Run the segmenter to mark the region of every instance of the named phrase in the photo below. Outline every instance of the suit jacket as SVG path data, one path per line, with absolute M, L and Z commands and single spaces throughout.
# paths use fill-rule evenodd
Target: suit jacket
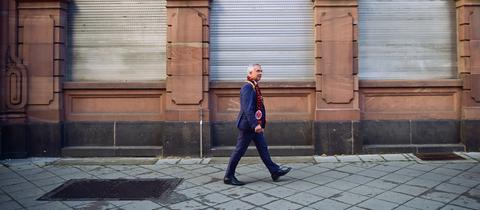
M 237 119 L 237 128 L 244 130 L 254 130 L 258 124 L 257 120 L 255 116 L 255 112 L 257 111 L 257 106 L 256 93 L 254 87 L 250 82 L 246 82 L 242 87 L 240 91 L 240 110 Z M 265 128 L 266 122 L 266 117 L 265 106 L 262 106 L 261 109 L 262 113 L 261 124 L 262 128 Z

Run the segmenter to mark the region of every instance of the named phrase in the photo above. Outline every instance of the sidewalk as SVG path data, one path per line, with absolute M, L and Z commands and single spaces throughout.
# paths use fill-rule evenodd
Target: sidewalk
M 237 178 L 247 184 L 241 187 L 222 184 L 222 180 L 228 158 L 179 159 L 131 158 L 84 158 L 80 159 L 56 158 L 35 158 L 1 161 L 0 170 L 0 209 L 134 209 L 138 210 L 151 209 L 330 209 L 480 209 L 480 153 L 456 153 L 467 159 L 458 161 L 422 161 L 411 154 L 296 157 L 273 157 L 276 162 L 293 167 L 293 171 L 281 178 L 279 182 L 272 182 L 267 170 L 258 158 L 243 158 L 237 170 Z M 36 199 L 70 179 L 89 178 L 97 179 L 134 178 L 172 178 L 172 176 L 185 179 L 167 199 L 148 201 L 36 201 Z

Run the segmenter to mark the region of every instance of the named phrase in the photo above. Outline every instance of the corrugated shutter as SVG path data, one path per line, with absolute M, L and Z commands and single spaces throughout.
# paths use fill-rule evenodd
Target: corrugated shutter
M 215 0 L 211 3 L 210 24 L 210 74 L 211 80 L 245 80 L 247 66 L 252 63 L 261 63 L 264 71 L 263 80 L 314 80 L 314 68 L 313 7 L 312 0 Z
M 449 0 L 359 0 L 359 72 L 360 78 L 367 79 L 421 79 L 456 78 L 456 54 L 455 1 Z
M 156 80 L 165 79 L 166 64 L 165 60 L 166 42 L 166 0 L 72 0 L 69 4 L 68 18 L 69 36 L 68 44 L 69 56 L 69 73 L 70 79 L 78 81 L 86 80 L 103 81 Z

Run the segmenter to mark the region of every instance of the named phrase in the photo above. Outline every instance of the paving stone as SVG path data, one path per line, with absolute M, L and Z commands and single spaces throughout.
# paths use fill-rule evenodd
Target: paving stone
M 75 206 L 75 209 L 118 209 L 118 207 L 109 202 L 105 201 L 92 201 L 94 202 L 90 202 L 77 206 Z
M 197 169 L 196 169 L 192 172 L 199 174 L 208 174 L 215 173 L 221 171 L 223 175 L 224 171 L 214 167 L 206 166 L 204 167 Z
M 465 208 L 453 205 L 447 205 L 443 207 L 439 210 L 470 210 L 469 208 Z
M 426 173 L 422 175 L 417 177 L 418 178 L 428 180 L 440 181 L 441 182 L 445 181 L 451 178 L 450 176 L 442 175 L 434 173 L 429 172 L 427 173 Z
M 397 204 L 381 200 L 373 198 L 368 200 L 367 200 L 359 204 L 357 205 L 368 209 L 393 209 L 399 205 Z
M 274 201 L 278 199 L 278 198 L 267 194 L 261 193 L 257 193 L 246 197 L 241 198 L 241 200 L 246 201 L 250 203 L 255 205 L 262 206 L 266 204 Z
M 322 167 L 321 168 L 319 164 L 314 164 L 316 165 L 308 166 L 300 169 L 298 170 L 308 172 L 312 174 L 316 174 L 324 172 L 330 170 L 330 169 Z M 297 171 L 296 169 L 295 171 Z
M 390 191 L 386 191 L 386 192 L 380 194 L 375 197 L 377 199 L 378 199 L 382 200 L 399 204 L 402 204 L 414 198 L 413 196 L 408 195 L 400 193 Z
M 362 161 L 367 162 L 383 162 L 386 160 L 384 159 L 383 159 L 381 155 L 358 155 L 358 156 Z
M 43 195 L 45 193 L 42 189 L 38 188 L 35 187 L 35 188 L 26 189 L 21 191 L 17 191 L 12 193 L 9 193 L 10 196 L 15 199 L 18 199 L 30 197 Z
M 385 159 L 387 161 L 407 161 L 410 159 L 406 158 L 403 154 L 385 154 L 381 155 L 383 159 Z
M 454 193 L 459 194 L 461 194 L 469 190 L 470 188 L 462 186 L 450 184 L 451 183 L 442 183 L 435 187 L 435 189 L 441 191 Z
M 347 204 L 337 201 L 329 199 L 325 199 L 318 202 L 311 204 L 310 207 L 317 209 L 336 209 L 334 210 L 341 209 L 346 209 L 352 205 Z
M 289 196 L 283 199 L 297 203 L 301 205 L 307 206 L 311 204 L 312 203 L 316 202 L 320 199 L 315 195 L 309 193 L 302 192 Z
M 334 195 L 342 192 L 342 191 L 332 188 L 324 186 L 320 186 L 315 188 L 314 188 L 307 191 L 309 193 L 310 193 L 321 196 L 325 198 L 328 198 Z
M 360 156 L 354 155 L 346 155 L 344 156 L 335 156 L 339 161 L 340 162 L 345 163 L 358 162 L 362 162 L 362 160 L 358 157 Z
M 28 181 L 22 178 L 16 177 L 14 178 L 2 179 L 0 183 L 0 187 L 3 188 L 5 186 L 14 185 L 26 182 Z
M 1 203 L 0 202 L 0 206 L 2 210 L 9 210 L 24 209 L 24 207 L 23 207 L 16 202 L 14 201 L 9 201 Z
M 315 162 L 320 164 L 323 163 L 336 163 L 340 161 L 334 156 L 314 156 L 314 158 Z
M 459 196 L 458 194 L 449 193 L 440 191 L 433 190 L 429 190 L 421 195 L 421 197 L 426 199 L 438 201 L 443 203 L 447 203 L 453 200 Z
M 43 205 L 51 202 L 53 201 L 37 201 L 36 199 L 40 197 L 41 195 L 37 196 L 35 196 L 23 198 L 16 198 L 15 201 L 20 204 L 24 207 L 28 208 Z
M 442 182 L 433 180 L 428 180 L 416 178 L 405 183 L 405 184 L 413 186 L 422 187 L 431 188 L 435 186 L 440 184 Z
M 366 169 L 359 167 L 357 167 L 353 165 L 348 165 L 334 169 L 337 171 L 345 172 L 346 173 L 353 174 L 366 170 Z
M 480 182 L 479 180 L 471 179 L 458 176 L 454 177 L 452 177 L 449 181 L 448 179 L 448 183 L 461 186 L 469 187 L 478 185 Z
M 354 183 L 341 180 L 337 180 L 339 181 L 335 181 L 324 185 L 333 188 L 335 188 L 344 191 L 344 190 L 348 190 L 353 188 L 359 186 L 359 184 Z
M 394 209 L 397 210 L 420 210 L 418 208 L 414 208 L 402 205 Z
M 83 206 L 97 201 L 63 201 L 64 204 L 70 207 L 74 208 L 79 206 Z
M 365 185 L 374 187 L 386 190 L 389 190 L 393 188 L 399 186 L 397 185 L 399 184 L 395 183 L 385 180 L 377 179 L 370 182 L 365 184 Z
M 321 174 L 321 175 L 326 176 L 327 176 L 338 179 L 341 178 L 345 177 L 350 175 L 350 174 L 342 172 L 336 171 L 330 170 L 332 171 L 328 171 Z
M 349 176 L 342 178 L 342 180 L 354 183 L 360 184 L 364 184 L 373 180 L 373 178 L 363 176 L 359 175 L 352 175 L 350 176 Z
M 318 174 L 304 179 L 304 181 L 307 181 L 315 184 L 322 185 L 337 180 L 337 179 L 332 177 L 321 175 L 323 174 Z
M 317 186 L 317 185 L 312 184 L 312 183 L 300 180 L 299 181 L 295 181 L 284 185 L 283 186 L 288 188 L 300 191 L 306 191 L 313 188 Z
M 199 176 L 199 177 L 188 179 L 188 181 L 192 183 L 197 185 L 201 185 L 212 182 L 213 181 L 215 180 L 211 177 L 207 176 Z M 216 179 L 215 181 L 217 181 Z
M 374 178 L 379 178 L 388 174 L 387 172 L 381 171 L 370 169 L 368 170 L 362 171 L 357 174 L 360 175 L 361 175 Z
M 301 170 L 297 170 L 293 169 L 286 175 L 284 176 L 287 177 L 298 179 L 303 179 L 307 177 L 313 176 L 315 173 L 308 172 Z
M 247 209 L 254 209 L 254 206 L 242 201 L 238 200 L 233 200 L 228 202 L 215 206 L 215 208 L 222 209 L 232 209 L 232 208 L 240 210 Z
M 160 159 L 154 164 L 158 165 L 156 164 L 175 164 L 181 160 L 179 159 Z
M 38 186 L 45 186 L 49 185 L 56 184 L 64 183 L 65 181 L 64 179 L 57 177 L 49 177 L 51 178 L 42 179 L 33 181 L 31 182 Z
M 380 178 L 381 179 L 396 183 L 400 184 L 403 183 L 404 183 L 414 178 L 409 176 L 399 174 L 391 173 L 392 174 L 388 174 Z
M 288 201 L 282 200 L 278 200 L 276 201 L 275 201 L 266 205 L 262 206 L 264 208 L 274 210 L 281 210 L 285 209 L 286 210 L 293 209 L 297 209 L 302 207 L 302 206 Z
M 288 188 L 281 186 L 264 191 L 262 191 L 263 193 L 271 195 L 276 197 L 283 198 L 290 196 L 296 193 L 298 193 L 299 192 L 293 189 Z
M 204 187 L 211 190 L 212 191 L 216 192 L 226 190 L 231 188 L 235 186 L 229 185 L 227 185 L 222 182 L 224 181 L 216 181 L 207 184 L 201 185 Z
M 383 189 L 375 188 L 375 187 L 360 185 L 362 186 L 359 186 L 349 190 L 349 192 L 351 192 L 357 194 L 366 196 L 371 197 L 375 196 L 381 193 L 385 192 L 385 190 Z
M 464 171 L 472 168 L 476 166 L 478 166 L 478 164 L 472 163 L 453 163 L 451 164 L 446 164 L 443 166 L 444 168 L 455 169 Z
M 396 174 L 397 174 L 413 177 L 417 177 L 422 175 L 426 173 L 423 171 L 415 170 L 407 168 L 403 168 L 399 170 L 394 172 Z
M 392 191 L 398 192 L 410 195 L 417 196 L 427 191 L 428 189 L 426 188 L 413 186 L 407 185 L 401 185 L 397 187 L 392 189 Z
M 450 203 L 458 206 L 465 207 L 473 209 L 479 209 L 480 205 L 480 200 L 477 198 L 473 198 L 462 195 Z
M 0 191 L 0 203 L 12 200 L 8 195 Z
M 449 176 L 449 177 L 457 175 L 463 171 L 459 170 L 452 169 L 441 167 L 442 168 L 437 168 L 429 172 L 434 173 L 436 173 L 437 174 Z
M 218 205 L 218 204 L 227 202 L 228 201 L 232 200 L 233 199 L 229 197 L 219 193 L 213 193 L 207 195 L 201 196 L 194 198 L 194 199 L 203 204 L 206 204 L 212 206 Z
M 437 209 L 445 205 L 444 203 L 439 202 L 425 199 L 421 198 L 415 198 L 411 200 L 404 204 L 403 205 L 415 208 L 422 209 Z
M 238 199 L 239 198 L 248 196 L 256 193 L 257 192 L 250 189 L 242 187 L 232 187 L 232 188 L 225 190 L 219 192 L 230 197 Z M 270 189 L 266 191 L 263 192 L 271 195 Z M 279 188 L 274 188 L 271 190 L 275 190 Z M 289 190 L 288 188 L 284 188 L 284 189 Z M 281 196 L 280 193 L 278 197 Z
M 436 165 L 420 164 L 415 164 L 405 167 L 410 169 L 417 170 L 418 170 L 426 172 L 430 171 L 438 167 L 440 165 Z
M 1 188 L 4 192 L 11 193 L 19 191 L 22 191 L 34 188 L 38 188 L 35 185 L 29 182 L 24 182 L 20 183 L 11 185 L 5 186 Z
M 463 153 L 466 155 L 478 161 L 480 161 L 480 152 L 466 152 L 468 153 Z
M 245 187 L 246 187 L 253 190 L 258 191 L 264 191 L 270 189 L 271 189 L 277 186 L 277 185 L 269 183 L 262 181 L 254 181 L 256 182 L 246 184 Z
M 168 206 L 168 208 L 173 209 L 204 209 L 208 207 L 208 206 L 205 205 L 198 202 L 194 200 L 190 200 L 186 201 L 175 204 Z
M 185 190 L 178 191 L 178 193 L 183 194 L 188 197 L 191 198 L 193 198 L 199 196 L 205 195 L 211 193 L 212 191 L 206 188 L 201 186 L 197 186 L 197 187 L 190 188 Z
M 402 167 L 397 166 L 393 166 L 385 164 L 381 164 L 381 165 L 376 166 L 372 168 L 371 169 L 379 171 L 389 172 L 393 172 L 401 169 Z
M 330 198 L 341 202 L 353 205 L 361 202 L 365 200 L 369 199 L 369 197 L 355 194 L 347 192 L 341 192 L 343 193 L 339 193 L 331 197 Z
M 194 164 L 198 164 L 202 162 L 202 159 L 192 158 L 190 159 L 182 159 L 176 164 L 182 164 L 187 165 Z

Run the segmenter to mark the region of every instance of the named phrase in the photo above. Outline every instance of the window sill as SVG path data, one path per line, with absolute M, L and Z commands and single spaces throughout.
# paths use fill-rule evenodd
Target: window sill
M 393 87 L 397 88 L 408 87 L 462 87 L 463 83 L 464 82 L 460 79 L 437 79 L 433 80 L 360 80 L 359 83 L 360 88 L 372 88 Z
M 63 90 L 89 90 L 93 89 L 98 90 L 104 90 L 108 89 L 109 90 L 134 89 L 143 89 L 141 90 L 150 89 L 165 89 L 166 85 L 165 86 L 165 81 L 149 81 L 115 82 L 99 82 L 97 81 L 83 82 L 68 81 L 63 83 Z

